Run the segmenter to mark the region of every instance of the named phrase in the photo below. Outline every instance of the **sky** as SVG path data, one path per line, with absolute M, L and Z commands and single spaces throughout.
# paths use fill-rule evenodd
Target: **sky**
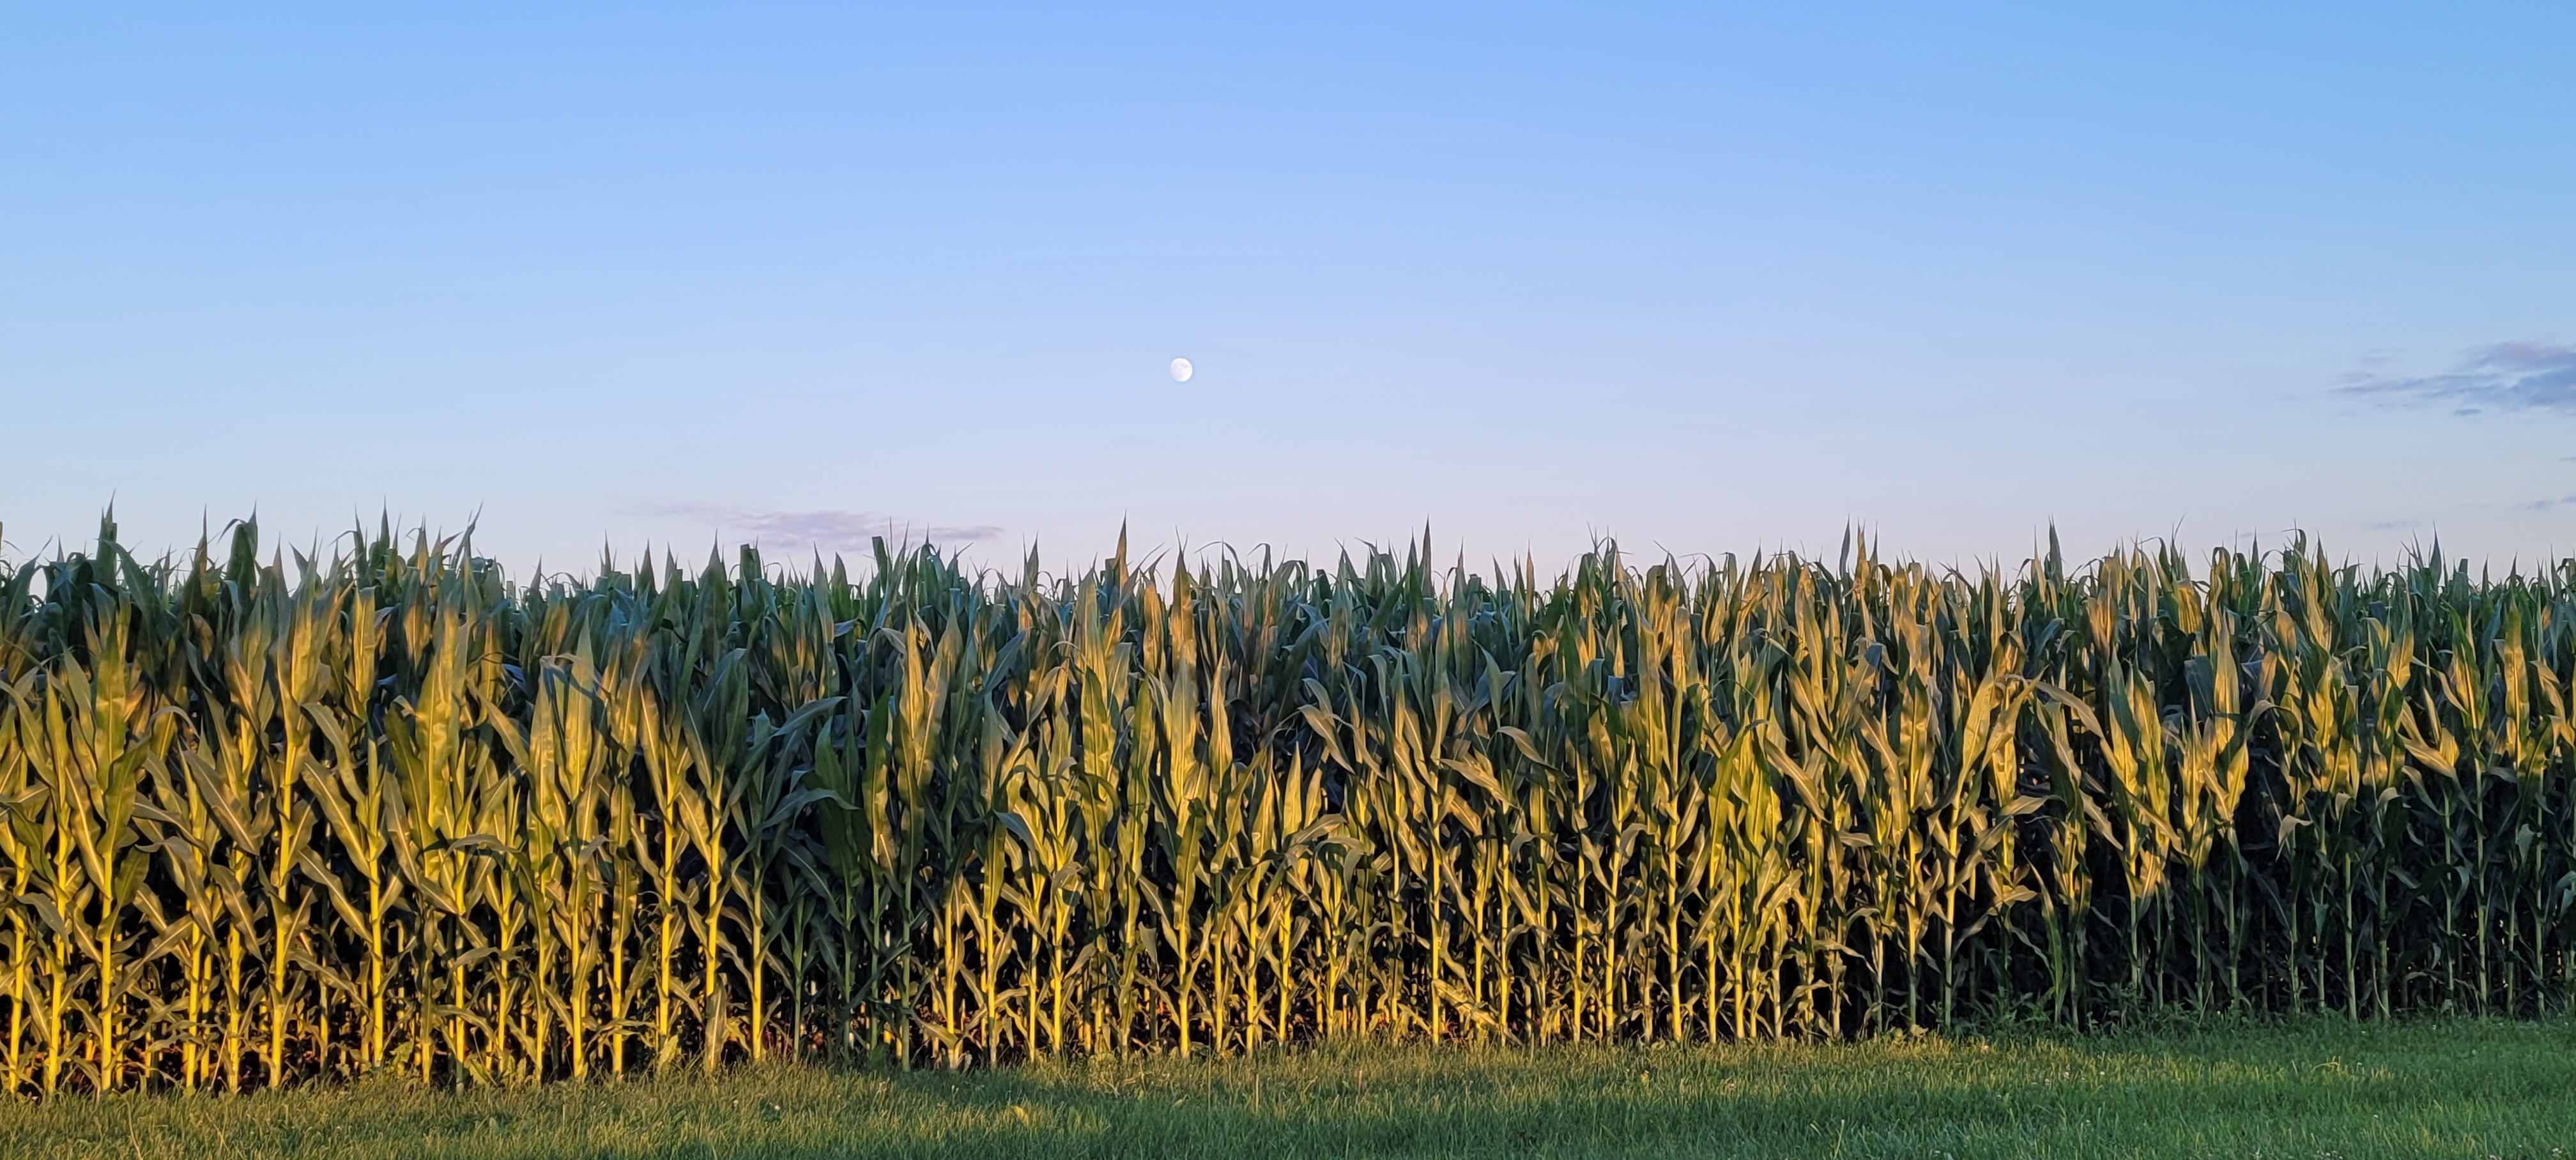
M 1604 537 L 1644 555 L 1831 549 L 1854 527 L 1895 553 L 1943 563 L 2019 562 L 2052 525 L 2077 556 L 2156 537 L 2194 547 L 2277 545 L 2295 528 L 2365 562 L 2426 544 L 2505 565 L 2576 552 L 2576 87 L 2565 79 L 2576 5 L 1866 4 L 1340 5 L 17 5 L 0 40 L 0 533 L 11 560 L 84 545 L 111 502 L 129 545 L 153 551 L 255 511 L 273 540 L 316 544 L 388 512 L 525 567 L 586 570 L 602 555 L 759 543 L 773 558 L 863 550 L 870 534 L 932 539 L 998 565 L 1083 562 L 1114 543 L 1317 555 L 1432 536 L 1437 553 L 1560 564 Z

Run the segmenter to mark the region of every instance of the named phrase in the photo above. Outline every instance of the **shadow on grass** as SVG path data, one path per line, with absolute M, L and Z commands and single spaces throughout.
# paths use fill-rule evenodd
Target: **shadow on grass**
M 111 1155 L 292 1158 L 404 1156 L 506 1160 L 523 1157 L 1037 1157 L 1531 1156 L 1941 1156 L 2439 1155 L 2547 1157 L 2576 1145 L 2576 1039 L 2566 1024 L 2273 1024 L 2109 1037 L 1912 1038 L 1833 1046 L 1495 1049 L 1335 1046 L 1245 1059 L 1047 1064 L 985 1072 L 887 1074 L 779 1067 L 694 1079 L 441 1094 L 388 1085 L 227 1099 L 134 1097 L 0 1111 L 0 1155 L 40 1158 Z

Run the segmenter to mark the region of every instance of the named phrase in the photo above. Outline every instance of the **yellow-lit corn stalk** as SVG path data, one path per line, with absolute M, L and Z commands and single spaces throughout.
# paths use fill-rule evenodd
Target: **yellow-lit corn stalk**
M 251 526 L 181 562 L 143 563 L 106 527 L 95 550 L 0 572 L 0 1086 L 19 1093 L 248 1086 L 384 1072 L 461 1084 L 618 1074 L 777 1056 L 953 1066 L 1056 1053 L 1225 1052 L 1336 1035 L 1533 1042 L 1847 1036 L 1995 1013 L 2086 1024 L 2159 1010 L 2534 1013 L 2570 1007 L 2575 871 L 2576 565 L 2496 579 L 2431 555 L 2385 572 L 2332 566 L 2302 542 L 2270 556 L 2124 551 L 2070 574 L 2054 548 L 2019 574 L 1948 575 L 1851 551 L 1831 565 L 1785 557 L 1637 568 L 1605 548 L 1557 578 L 1433 569 L 1424 548 L 1319 566 L 1228 559 L 1158 575 L 1116 556 L 1076 577 L 977 574 L 926 548 L 791 575 L 750 554 L 689 572 L 668 561 L 516 587 L 462 543 L 361 531 L 329 560 L 261 556 Z

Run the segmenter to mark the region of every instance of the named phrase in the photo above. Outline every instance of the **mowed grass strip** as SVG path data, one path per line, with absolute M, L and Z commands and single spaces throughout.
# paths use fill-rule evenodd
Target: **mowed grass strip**
M 968 1072 L 872 1073 L 806 1066 L 749 1068 L 715 1077 L 442 1093 L 390 1082 L 223 1097 L 119 1096 L 0 1108 L 0 1154 L 32 1160 L 97 1156 L 272 1157 L 873 1157 L 1392 1156 L 2554 1157 L 2576 1147 L 2576 1023 L 2458 1022 L 2372 1025 L 2306 1020 L 2105 1036 L 1913 1036 L 1842 1045 L 1491 1048 L 1343 1046 L 1216 1060 L 1090 1061 Z

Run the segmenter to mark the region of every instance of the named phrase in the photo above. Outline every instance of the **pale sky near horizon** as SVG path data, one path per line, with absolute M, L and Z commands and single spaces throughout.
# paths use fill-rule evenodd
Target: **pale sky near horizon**
M 2528 561 L 2576 552 L 2576 7 L 2546 4 L 1479 5 L 853 5 L 13 6 L 0 33 L 0 420 L 13 466 L 0 490 L 7 559 L 84 543 L 111 498 L 131 544 L 152 549 L 255 509 L 278 539 L 309 543 L 390 509 L 517 561 L 585 569 L 601 551 L 758 540 L 776 556 L 854 548 L 889 526 L 1009 561 L 1034 541 L 1051 565 L 1105 551 L 1123 520 L 1139 544 L 1268 544 L 1293 555 L 1433 534 L 1441 556 L 1567 558 L 1605 534 L 1643 554 L 1826 550 L 1854 523 L 1903 555 L 2018 561 L 2052 521 L 2074 555 L 2165 535 L 2197 548 L 2308 529 L 2339 556 L 2380 559 L 2437 536 L 2452 553 Z

